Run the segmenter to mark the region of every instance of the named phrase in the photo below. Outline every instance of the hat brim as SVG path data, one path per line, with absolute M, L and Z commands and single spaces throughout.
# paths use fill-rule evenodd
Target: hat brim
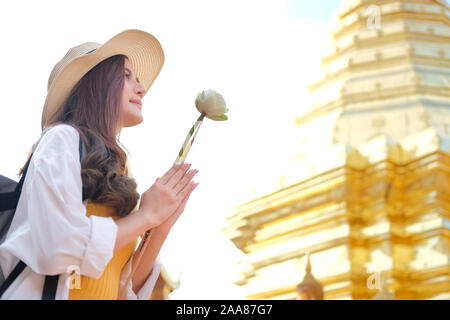
M 146 88 L 146 94 L 160 72 L 164 63 L 164 53 L 161 45 L 157 39 L 152 35 L 146 32 L 134 29 L 130 29 L 122 32 L 111 38 L 96 50 L 91 53 L 75 58 L 63 68 L 55 78 L 49 88 L 42 115 L 41 125 L 43 130 L 49 124 L 49 120 L 67 99 L 72 89 L 83 76 L 96 65 L 107 58 L 120 54 L 127 56 L 133 66 L 136 76 L 140 79 L 140 83 Z

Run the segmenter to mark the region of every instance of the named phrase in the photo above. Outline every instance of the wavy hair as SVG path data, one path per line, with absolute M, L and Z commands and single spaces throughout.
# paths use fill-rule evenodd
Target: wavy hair
M 64 123 L 73 126 L 79 133 L 86 147 L 85 157 L 81 165 L 81 173 L 83 185 L 83 200 L 89 199 L 94 202 L 104 204 L 114 209 L 117 216 L 122 217 L 126 216 L 136 207 L 139 197 L 135 180 L 127 176 L 128 172 L 126 161 L 127 156 L 125 152 L 120 146 L 116 135 L 121 119 L 121 96 L 124 84 L 124 77 L 125 71 L 124 66 L 126 55 L 115 55 L 101 62 L 89 71 L 73 88 L 68 98 L 50 120 L 50 125 Z

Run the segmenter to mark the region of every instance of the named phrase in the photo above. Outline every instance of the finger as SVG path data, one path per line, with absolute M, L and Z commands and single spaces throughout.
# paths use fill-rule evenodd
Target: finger
M 181 166 L 181 164 L 174 164 L 161 178 L 159 181 L 161 184 L 166 184 L 173 175 L 178 171 Z
M 194 181 L 190 181 L 187 186 L 183 189 L 182 189 L 178 195 L 180 197 L 184 199 L 184 197 L 188 196 L 199 184 L 200 183 L 195 183 Z
M 187 203 L 188 198 L 189 200 L 189 196 L 192 192 L 192 191 L 186 195 L 184 199 L 183 199 L 175 212 L 176 216 L 178 216 L 179 217 L 184 210 Z
M 198 183 L 194 183 L 193 187 L 192 187 L 188 193 L 185 198 L 186 200 L 184 201 L 187 201 L 190 197 L 194 189 L 195 191 L 196 187 L 200 184 Z
M 180 167 L 175 173 L 169 180 L 166 185 L 171 188 L 174 188 L 180 181 L 185 175 L 191 164 L 187 163 L 182 163 Z
M 179 169 L 171 176 L 166 184 L 169 188 L 174 188 L 174 186 L 178 184 L 182 177 L 184 176 L 191 165 L 192 164 L 187 163 L 183 163 Z
M 170 218 L 176 217 L 175 218 L 175 219 L 179 219 L 178 218 L 183 212 L 185 208 L 187 201 L 192 193 L 192 192 L 195 188 L 195 185 L 193 189 L 192 187 L 190 190 L 181 201 L 177 208 L 173 214 Z
M 193 170 L 189 170 L 186 174 L 175 187 L 176 196 L 183 188 L 187 187 L 186 186 L 193 178 L 198 172 L 197 168 Z
M 199 183 L 195 184 L 194 183 L 194 187 L 190 189 L 183 199 L 175 212 L 175 214 L 179 216 L 183 212 L 186 205 L 187 201 L 190 197 L 191 194 L 198 184 Z

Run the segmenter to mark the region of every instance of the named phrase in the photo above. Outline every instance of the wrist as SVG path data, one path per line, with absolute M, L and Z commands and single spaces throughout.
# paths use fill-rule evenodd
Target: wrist
M 154 219 L 154 216 L 151 211 L 140 208 L 135 213 L 140 216 L 140 217 L 143 221 L 143 224 L 147 230 L 155 228 L 158 224 Z
M 171 228 L 166 227 L 163 223 L 162 225 L 159 225 L 153 228 L 152 231 L 153 233 L 157 233 L 166 236 L 168 235 L 171 229 Z

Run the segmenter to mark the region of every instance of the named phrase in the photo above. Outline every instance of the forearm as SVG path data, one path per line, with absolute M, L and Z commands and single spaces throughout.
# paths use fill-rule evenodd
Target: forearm
M 151 225 L 145 220 L 143 216 L 139 210 L 138 210 L 131 213 L 125 217 L 119 219 L 115 221 L 118 228 L 115 245 L 114 251 L 120 250 L 123 247 L 133 241 L 146 231 Z
M 140 290 L 150 275 L 153 269 L 154 264 L 159 253 L 167 237 L 168 233 L 158 230 L 158 228 L 154 228 L 151 233 L 147 241 L 148 243 L 135 272 L 132 279 L 133 290 L 136 294 Z M 133 266 L 136 262 L 137 258 L 139 255 L 139 251 L 142 245 L 142 242 L 133 258 Z

